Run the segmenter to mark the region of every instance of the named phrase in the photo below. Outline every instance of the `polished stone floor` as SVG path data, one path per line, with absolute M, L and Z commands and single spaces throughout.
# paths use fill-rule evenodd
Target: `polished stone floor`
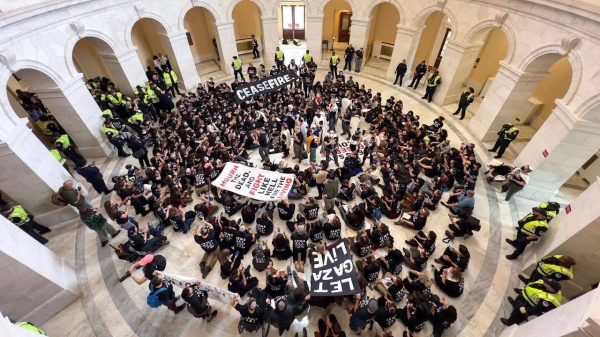
M 176 316 L 164 307 L 152 310 L 146 303 L 148 284 L 139 286 L 129 279 L 119 284 L 118 279 L 130 265 L 119 260 L 109 247 L 101 248 L 95 233 L 77 222 L 69 222 L 53 228 L 47 247 L 60 255 L 73 260 L 76 266 L 82 297 L 65 310 L 41 326 L 49 336 L 74 337 L 138 336 L 142 337 L 167 336 L 210 336 L 231 337 L 237 335 L 238 313 L 225 304 L 213 301 L 213 306 L 219 310 L 218 316 L 210 323 L 194 318 L 185 311 Z M 528 212 L 533 202 L 517 196 L 507 203 L 497 189 L 489 185 L 480 177 L 476 190 L 476 207 L 474 215 L 482 220 L 482 230 L 468 240 L 456 239 L 454 245 L 466 244 L 472 256 L 469 268 L 465 275 L 465 291 L 461 298 L 447 300 L 458 308 L 459 319 L 443 336 L 498 336 L 503 327 L 498 318 L 508 316 L 509 308 L 506 297 L 518 283 L 517 276 L 522 267 L 518 261 L 508 261 L 503 257 L 513 250 L 504 242 L 504 238 L 513 238 L 515 221 Z M 456 147 L 463 141 L 475 143 L 479 161 L 486 166 L 492 159 L 485 145 L 473 138 L 465 123 L 450 115 L 456 107 L 451 105 L 442 107 L 422 101 L 423 87 L 416 90 L 391 85 L 384 77 L 386 70 L 373 68 L 360 74 L 352 74 L 358 82 L 387 97 L 393 95 L 404 102 L 405 110 L 412 110 L 421 117 L 422 123 L 429 123 L 440 115 L 446 116 L 449 138 Z M 190 234 L 174 233 L 169 227 L 166 232 L 172 244 L 158 251 L 168 259 L 166 272 L 200 278 L 198 264 L 203 253 Z M 448 223 L 447 210 L 442 207 L 430 215 L 426 228 L 438 233 L 438 247 L 433 257 L 437 258 L 447 246 L 440 240 Z M 126 163 L 137 164 L 134 158 L 123 159 L 113 156 L 96 160 L 107 181 L 113 176 L 124 173 Z M 205 62 L 197 67 L 203 82 L 210 77 L 231 83 L 231 78 L 221 71 L 217 63 Z M 306 327 L 311 337 L 316 329 L 316 317 L 321 314 L 317 309 L 310 320 L 305 316 L 299 317 L 285 335 L 290 336 Z M 409 230 L 393 226 L 391 221 L 386 219 L 397 242 L 401 243 L 415 234 Z M 556 200 L 564 204 L 579 194 L 580 189 L 562 189 Z M 348 328 L 348 316 L 339 306 L 334 311 L 348 335 L 355 336 Z M 219 278 L 217 272 L 213 272 L 203 281 L 225 288 L 227 283 Z M 98 206 L 110 198 L 117 200 L 118 196 L 99 196 L 93 191 L 90 196 L 93 205 Z M 398 321 L 391 329 L 394 336 L 401 336 L 404 326 Z M 127 239 L 124 233 L 112 240 L 112 244 L 122 243 Z M 262 288 L 265 283 L 265 274 L 255 272 Z M 417 336 L 430 336 L 431 326 L 427 323 L 426 329 Z M 142 224 L 152 220 L 153 215 L 138 219 Z M 276 268 L 284 268 L 286 263 L 275 261 Z M 281 154 L 271 156 L 276 163 L 281 159 Z M 252 157 L 255 164 L 260 162 L 256 152 Z M 319 70 L 318 78 L 322 78 L 325 68 Z M 250 264 L 250 258 L 246 256 L 244 264 Z M 441 294 L 434 284 L 432 291 Z M 277 336 L 276 332 L 272 329 L 269 336 Z M 369 290 L 370 297 L 378 294 Z M 317 195 L 314 188 L 309 195 Z M 276 223 L 281 222 L 276 215 Z

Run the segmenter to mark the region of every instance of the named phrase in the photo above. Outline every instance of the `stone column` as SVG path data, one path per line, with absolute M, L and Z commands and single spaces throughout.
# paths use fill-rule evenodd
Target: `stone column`
M 468 124 L 469 128 L 476 138 L 482 141 L 487 142 L 495 141 L 497 137 L 497 133 L 505 123 L 516 123 L 515 118 L 528 101 L 533 91 L 548 73 L 530 73 L 519 71 L 501 60 L 499 70 L 478 111 Z
M 49 151 L 32 132 L 27 126 L 28 120 L 24 118 L 19 120 L 9 133 L 0 140 L 0 189 L 18 204 L 22 205 L 28 212 L 34 216 L 37 222 L 44 225 L 53 225 L 78 217 L 78 213 L 71 207 L 58 207 L 50 202 L 52 194 L 59 189 L 66 180 L 73 179 L 69 174 L 50 153 Z
M 479 54 L 482 44 L 477 44 L 467 45 L 451 40 L 449 40 L 439 68 L 440 74 L 442 77 L 442 82 L 436 90 L 433 98 L 434 102 L 440 105 L 446 105 L 455 102 L 460 96 L 462 87 L 466 82 L 474 65 L 475 61 Z
M 307 18 L 306 36 L 307 44 L 307 48 L 310 52 L 313 58 L 313 61 L 318 65 L 320 65 L 322 60 L 322 47 L 323 21 L 324 15 L 308 15 Z
M 274 57 L 276 49 L 279 45 L 278 24 L 278 17 L 261 17 L 262 22 L 263 26 L 263 57 L 265 66 L 268 72 L 273 65 L 275 65 L 275 59 Z M 307 31 L 309 30 L 307 26 Z
M 517 195 L 521 197 L 541 201 L 546 201 L 553 197 L 561 186 L 585 163 L 600 149 L 600 124 L 582 121 L 578 121 L 573 113 L 569 111 L 569 107 L 564 104 L 562 100 L 557 100 L 557 106 L 553 112 L 515 160 L 514 164 L 519 166 L 527 164 L 533 168 L 527 186 Z
M 144 68 L 137 54 L 137 47 L 118 55 L 110 54 L 99 54 L 110 73 L 113 81 L 118 85 L 121 92 L 133 98 L 135 87 L 138 85 L 144 86 L 147 81 Z
M 237 49 L 235 34 L 233 23 L 233 21 L 228 21 L 230 22 L 216 23 L 214 25 L 216 31 L 218 44 L 220 55 L 221 61 L 220 59 L 221 68 L 226 74 L 231 75 L 233 74 L 233 70 L 231 64 L 233 61 L 233 56 L 237 56 L 239 57 Z
M 370 20 L 353 19 L 351 25 L 350 39 L 349 43 L 357 50 L 364 47 L 364 55 L 363 59 L 362 66 L 364 66 L 369 56 L 367 55 L 368 49 L 370 22 L 372 21 Z M 338 70 L 342 69 L 345 62 L 343 53 L 340 53 L 341 62 Z
M 66 308 L 80 296 L 75 268 L 68 260 L 60 257 L 36 241 L 4 217 L 0 217 L 0 229 L 3 234 L 0 238 L 0 267 L 3 272 L 0 282 L 0 286 L 2 290 L 2 300 L 0 304 L 0 312 L 17 321 L 29 321 L 39 326 L 61 311 Z
M 393 80 L 395 79 L 395 71 L 398 64 L 404 59 L 406 60 L 407 68 L 407 72 L 404 78 L 405 81 L 412 77 L 411 69 L 419 42 L 424 26 L 420 28 L 407 27 L 399 24 L 397 27 L 398 28 L 391 60 L 390 65 L 386 74 L 386 78 Z
M 112 151 L 113 147 L 108 142 L 102 131 L 102 122 L 100 109 L 86 87 L 82 76 L 75 77 L 59 87 L 53 88 L 37 88 L 33 85 L 29 91 L 35 92 L 47 107 L 57 119 L 69 136 L 76 144 L 79 152 L 86 158 L 94 158 L 107 156 Z
M 159 38 L 161 39 L 162 45 L 178 78 L 180 91 L 182 89 L 187 91 L 195 89 L 200 81 L 191 50 L 189 46 L 188 40 L 186 35 L 187 31 L 183 31 L 175 32 L 170 34 L 158 33 Z

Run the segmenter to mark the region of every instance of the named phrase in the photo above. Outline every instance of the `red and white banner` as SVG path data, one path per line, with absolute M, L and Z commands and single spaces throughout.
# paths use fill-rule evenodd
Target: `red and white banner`
M 294 174 L 284 174 L 251 167 L 236 163 L 228 162 L 221 173 L 212 184 L 213 186 L 236 193 L 237 194 L 248 197 L 255 200 L 268 201 L 280 200 L 286 198 L 294 182 Z
M 346 157 L 347 156 L 349 156 L 352 151 L 350 147 L 350 142 L 348 141 L 342 141 L 338 146 L 337 153 L 339 161 L 343 161 Z M 365 145 L 361 141 L 358 152 L 359 159 L 363 160 L 362 159 L 364 152 Z M 321 156 L 322 160 L 326 159 L 326 153 L 322 151 Z M 334 160 L 332 155 L 330 155 L 329 161 L 333 161 Z

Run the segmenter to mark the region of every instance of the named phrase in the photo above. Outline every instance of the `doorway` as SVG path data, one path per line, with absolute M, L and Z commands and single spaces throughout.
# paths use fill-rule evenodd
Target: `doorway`
M 434 64 L 434 68 L 438 68 L 445 53 L 449 38 L 451 37 L 452 32 L 450 28 L 447 28 L 441 45 L 435 62 Z
M 284 39 L 298 39 L 302 40 L 305 39 L 305 6 L 301 5 L 283 5 L 282 8 L 282 31 Z
M 351 20 L 352 12 L 344 12 L 340 13 L 340 24 L 338 34 L 338 42 L 349 42 L 350 36 L 351 24 Z

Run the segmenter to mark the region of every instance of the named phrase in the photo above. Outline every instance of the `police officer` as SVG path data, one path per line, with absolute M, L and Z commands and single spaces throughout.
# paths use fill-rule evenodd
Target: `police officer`
M 424 59 L 415 69 L 413 76 L 413 78 L 409 87 L 414 87 L 412 88 L 416 89 L 420 81 L 427 71 L 427 67 L 426 62 Z
M 546 219 L 548 223 L 555 217 L 560 210 L 560 205 L 556 202 L 549 202 L 547 203 L 542 203 L 536 207 L 532 208 L 532 212 L 525 215 L 522 219 L 518 221 L 518 226 L 514 228 L 518 229 L 517 230 L 521 229 L 524 224 L 535 217 L 533 212 L 536 208 L 545 210 L 547 215 Z
M 252 48 L 253 55 L 253 59 L 259 58 L 260 56 L 260 52 L 259 54 L 258 47 L 259 45 L 257 40 L 254 34 L 251 35 L 252 40 L 252 44 L 253 50 Z
M 498 133 L 499 136 L 493 148 L 487 151 L 491 152 L 495 152 L 498 150 L 497 156 L 493 157 L 499 159 L 503 156 L 504 152 L 511 142 L 518 136 L 519 130 L 515 125 L 509 123 L 503 125 L 501 130 Z
M 0 213 L 5 216 L 8 220 L 12 222 L 33 238 L 44 245 L 49 241 L 47 239 L 41 236 L 42 235 L 51 231 L 51 229 L 35 222 L 31 216 L 26 212 L 22 206 L 18 205 L 14 206 L 14 207 L 9 204 L 7 204 L 0 208 Z M 33 231 L 37 229 L 37 232 Z
M 72 175 L 68 166 L 66 163 L 66 159 L 63 158 L 60 153 L 57 149 L 53 149 L 49 151 L 55 159 L 66 169 L 68 173 Z
M 127 125 L 129 126 L 141 137 L 143 133 L 142 126 L 142 125 L 144 121 L 144 116 L 142 112 L 140 111 L 136 111 L 136 113 L 130 117 L 127 121 Z
M 312 55 L 311 55 L 309 50 L 306 50 L 306 52 L 302 59 L 305 64 L 308 64 L 312 62 L 313 60 L 313 59 Z
M 179 96 L 181 96 L 181 94 L 178 87 L 178 78 L 174 71 L 167 66 L 166 68 L 165 66 L 165 71 L 163 72 L 163 76 L 165 83 L 167 86 L 167 91 L 171 91 L 172 96 L 175 97 L 175 93 L 176 91 Z
M 527 320 L 528 316 L 534 315 L 539 316 L 561 305 L 562 296 L 560 283 L 552 279 L 544 278 L 526 285 L 522 290 L 518 289 L 520 294 L 514 301 L 511 297 L 507 297 L 512 306 L 513 304 L 513 311 L 508 319 L 501 318 L 501 322 L 508 326 L 515 324 L 519 324 Z
M 280 72 L 283 71 L 284 66 L 285 56 L 283 51 L 281 51 L 279 47 L 276 47 L 275 57 L 277 68 Z
M 437 70 L 432 74 L 430 74 L 427 80 L 426 92 L 422 99 L 427 99 L 429 103 L 432 101 L 432 97 L 438 85 L 441 84 L 441 77 L 438 70 Z
M 109 107 L 110 107 L 114 108 L 117 113 L 121 116 L 125 116 L 127 115 L 126 110 L 126 101 L 129 101 L 130 99 L 122 94 L 122 93 L 118 91 L 114 88 L 112 88 L 109 92 L 109 93 L 106 97 L 110 103 Z
M 50 136 L 51 136 L 56 132 L 60 132 L 63 130 L 62 129 L 58 123 L 52 115 L 41 115 L 37 121 L 35 122 L 45 135 Z
M 350 43 L 349 46 L 345 49 L 344 56 L 345 62 L 344 69 L 342 70 L 346 70 L 347 67 L 349 72 L 350 70 L 351 72 L 352 59 L 354 58 L 355 50 Z
M 41 335 L 46 336 L 46 335 L 43 331 L 32 324 L 33 323 L 27 322 L 16 322 L 15 325 L 20 327 L 32 333 Z
M 460 120 L 464 119 L 467 107 L 474 101 L 474 88 L 470 87 L 461 94 L 459 104 L 457 109 L 453 115 L 457 115 L 460 111 L 461 115 Z
M 55 145 L 57 149 L 63 153 L 65 157 L 69 159 L 75 163 L 76 167 L 81 167 L 85 166 L 86 162 L 85 158 L 80 155 L 71 143 L 69 136 L 65 134 L 54 133 L 53 136 L 55 141 Z
M 576 265 L 576 261 L 572 257 L 565 255 L 555 255 L 542 258 L 538 263 L 536 268 L 530 275 L 529 279 L 522 275 L 519 275 L 519 279 L 526 284 L 540 280 L 545 277 L 551 278 L 560 281 L 573 279 L 573 273 L 572 266 Z
M 340 62 L 339 55 L 338 57 L 335 53 L 335 51 L 333 51 L 329 63 L 330 70 L 333 75 L 334 73 L 335 78 L 337 79 L 338 76 L 337 67 Z
M 238 79 L 238 74 L 239 74 L 241 78 L 245 83 L 245 79 L 242 70 L 242 62 L 237 56 L 233 56 L 233 61 L 231 64 L 232 67 L 234 71 L 234 75 L 236 80 Z
M 404 77 L 407 70 L 406 60 L 402 60 L 402 62 L 398 64 L 395 72 L 396 76 L 395 80 L 393 84 L 394 86 L 398 81 L 399 83 L 399 85 L 402 86 L 403 77 Z
M 106 185 L 102 175 L 95 162 L 93 162 L 89 165 L 81 168 L 77 168 L 75 171 L 89 182 L 99 195 L 103 193 L 107 195 L 112 194 L 112 190 L 109 190 Z
M 107 137 L 108 141 L 116 148 L 118 152 L 118 156 L 124 158 L 130 156 L 130 154 L 126 153 L 123 148 L 125 143 L 121 136 L 121 132 L 115 128 L 111 122 L 108 121 L 103 124 L 103 131 Z
M 512 260 L 517 259 L 529 243 L 536 241 L 548 230 L 548 224 L 546 219 L 547 213 L 544 209 L 534 208 L 533 211 L 533 217 L 528 219 L 523 225 L 521 229 L 518 232 L 515 240 L 506 239 L 506 242 L 515 247 L 515 251 L 510 255 L 506 255 L 506 259 Z
M 364 55 L 364 50 L 365 49 L 361 48 L 355 51 L 355 72 L 358 73 L 360 72 Z

